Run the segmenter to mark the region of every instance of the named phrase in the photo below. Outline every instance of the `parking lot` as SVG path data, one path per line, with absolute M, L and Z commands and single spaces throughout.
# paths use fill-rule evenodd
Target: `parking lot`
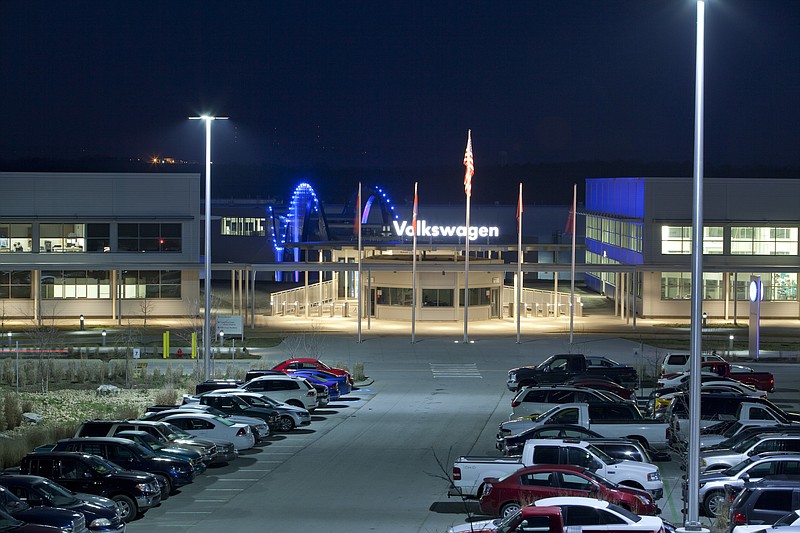
M 321 344 L 325 361 L 362 362 L 372 383 L 355 391 L 348 397 L 314 413 L 311 425 L 288 434 L 277 434 L 227 466 L 210 469 L 168 501 L 128 526 L 130 533 L 158 530 L 204 532 L 219 531 L 234 524 L 238 531 L 261 531 L 266 526 L 275 531 L 318 530 L 408 532 L 444 532 L 450 526 L 467 520 L 475 508 L 447 495 L 449 469 L 457 455 L 499 455 L 494 446 L 498 424 L 508 418 L 512 393 L 505 388 L 507 369 L 521 364 L 539 362 L 552 353 L 571 351 L 610 356 L 624 363 L 636 364 L 642 344 L 619 338 L 582 335 L 571 348 L 563 335 L 534 336 L 517 345 L 513 339 L 476 335 L 474 344 L 455 343 L 457 336 L 423 336 L 414 344 L 399 336 L 372 334 L 359 344 L 349 335 L 325 335 Z M 665 483 L 665 498 L 659 502 L 665 519 L 682 524 L 679 462 L 675 460 L 660 464 Z M 772 399 L 782 407 L 796 410 L 800 404 L 800 391 L 788 384 L 797 382 L 797 369 L 792 363 L 756 363 L 781 377 Z M 265 359 L 278 360 L 279 347 L 264 355 Z

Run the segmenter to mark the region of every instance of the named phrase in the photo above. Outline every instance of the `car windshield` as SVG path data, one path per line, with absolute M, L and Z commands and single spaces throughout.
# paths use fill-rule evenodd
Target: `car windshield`
M 6 512 L 0 508 L 0 530 L 13 530 L 17 528 L 24 526 L 23 522 L 17 520 L 10 515 Z
M 621 460 L 615 459 L 610 456 L 600 449 L 591 444 L 586 447 L 586 450 L 598 457 L 602 461 L 606 464 L 615 464 L 621 462 Z
M 536 422 L 538 422 L 546 420 L 550 415 L 556 411 L 560 410 L 562 407 L 561 405 L 557 405 L 544 412 L 533 420 Z
M 735 444 L 731 449 L 732 450 L 738 452 L 743 452 L 745 451 L 758 442 L 763 439 L 763 436 L 759 434 L 756 434 Z
M 800 513 L 797 511 L 792 511 L 775 522 L 773 526 L 774 527 L 786 526 L 795 525 L 795 523 L 800 517 Z
M 148 447 L 153 450 L 160 450 L 166 447 L 157 439 L 157 438 L 147 433 L 144 433 L 140 435 L 136 435 L 136 441 L 144 446 Z
M 166 437 L 171 441 L 181 438 L 193 438 L 193 435 L 174 425 L 166 422 L 166 426 L 170 432 Z
M 738 421 L 731 424 L 722 434 L 726 439 L 733 437 L 737 433 L 745 426 Z
M 218 417 L 214 417 L 215 421 L 216 421 L 229 427 L 233 426 L 235 422 L 231 422 L 230 420 Z
M 639 522 L 642 518 L 641 516 L 633 513 L 625 509 L 620 506 L 615 504 L 609 503 L 607 508 L 621 515 L 632 522 L 635 523 Z
M 612 488 L 618 488 L 619 484 L 601 476 L 590 470 L 587 469 L 581 474 L 592 479 L 602 485 Z
M 49 500 L 55 507 L 76 505 L 80 501 L 75 497 L 73 493 L 60 485 L 48 480 L 43 480 L 43 481 L 34 485 L 33 489 Z
M 9 510 L 9 509 L 15 512 L 24 511 L 30 509 L 30 505 L 21 500 L 10 491 L 4 488 L 0 488 L 0 507 Z
M 730 476 L 734 476 L 738 474 L 750 466 L 754 462 L 752 458 L 748 458 L 738 464 L 731 467 L 721 472 L 725 475 Z
M 244 397 L 245 401 L 249 403 L 251 406 L 260 407 L 272 407 L 273 405 L 270 401 L 261 397 L 249 396 Z M 274 405 L 276 405 L 278 405 L 276 401 Z
M 136 442 L 132 442 L 131 445 L 133 449 L 143 457 L 148 458 L 153 458 L 156 454 L 152 450 L 141 444 Z
M 91 455 L 86 457 L 87 461 L 92 468 L 98 473 L 102 475 L 106 475 L 118 471 L 118 467 L 113 463 L 109 461 L 98 456 Z

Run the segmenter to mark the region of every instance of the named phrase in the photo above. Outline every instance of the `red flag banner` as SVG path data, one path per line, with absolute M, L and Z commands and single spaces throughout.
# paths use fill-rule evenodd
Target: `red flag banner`
M 568 218 L 566 222 L 564 233 L 566 235 L 570 235 L 574 233 L 574 218 L 575 214 L 573 209 L 571 205 L 569 212 Z
M 412 218 L 412 226 L 415 237 L 417 234 L 417 227 L 418 205 L 417 183 L 415 181 L 415 188 L 413 205 Z
M 357 235 L 360 234 L 361 222 L 360 217 L 361 195 L 361 183 L 359 183 L 358 191 L 357 193 L 356 204 L 354 208 L 354 217 L 353 234 Z
M 472 180 L 474 173 L 474 164 L 472 147 L 471 136 L 471 130 L 468 130 L 468 139 L 463 163 L 466 167 L 464 181 L 465 192 L 468 197 L 471 196 Z
M 516 219 L 518 228 L 518 232 L 521 232 L 521 219 L 524 209 L 523 205 L 522 192 L 522 187 L 520 184 L 520 189 L 519 194 L 516 215 Z

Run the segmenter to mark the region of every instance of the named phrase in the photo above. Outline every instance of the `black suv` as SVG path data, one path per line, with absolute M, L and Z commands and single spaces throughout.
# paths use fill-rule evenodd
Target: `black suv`
M 202 393 L 225 388 L 237 388 L 243 384 L 244 382 L 240 380 L 228 379 L 210 379 L 199 383 L 196 386 L 195 394 L 202 394 Z
M 87 533 L 84 515 L 79 512 L 58 508 L 45 508 L 33 507 L 22 501 L 14 494 L 4 487 L 0 486 L 0 507 L 16 519 L 28 523 L 52 526 L 65 529 L 73 533 Z
M 140 470 L 154 475 L 159 482 L 162 500 L 166 499 L 177 488 L 192 482 L 195 476 L 194 466 L 188 460 L 172 457 L 159 456 L 141 445 L 125 438 L 109 437 L 80 437 L 82 438 L 63 439 L 57 442 L 52 451 L 58 451 L 79 452 L 98 455 L 128 470 Z
M 106 498 L 93 495 L 73 493 L 55 482 L 39 476 L 23 475 L 8 473 L 3 473 L 0 477 L 0 485 L 5 487 L 28 505 L 38 508 L 56 507 L 82 513 L 89 529 L 93 533 L 124 533 L 125 526 L 120 517 L 116 503 Z
M 279 421 L 280 415 L 277 410 L 263 407 L 253 407 L 237 396 L 223 393 L 215 393 L 211 392 L 199 396 L 199 403 L 216 409 L 228 415 L 234 415 L 251 417 L 263 420 L 269 425 L 270 430 L 277 431 L 279 428 Z
M 75 492 L 94 494 L 109 498 L 116 502 L 123 521 L 128 522 L 147 510 L 160 504 L 161 498 L 159 483 L 153 475 L 144 472 L 123 470 L 107 460 L 95 455 L 71 452 L 34 452 L 27 455 L 21 460 L 20 473 L 38 475 L 52 480 Z
M 729 513 L 729 521 L 731 528 L 740 525 L 770 525 L 791 511 L 800 508 L 800 484 L 796 476 L 784 477 L 785 479 L 775 477 L 754 482 L 747 482 L 731 505 Z

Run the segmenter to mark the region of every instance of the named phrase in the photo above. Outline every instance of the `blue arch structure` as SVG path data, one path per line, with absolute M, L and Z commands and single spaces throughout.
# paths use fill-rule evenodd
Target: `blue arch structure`
M 301 182 L 295 187 L 287 213 L 283 215 L 276 214 L 272 206 L 268 206 L 268 214 L 272 244 L 275 252 L 276 262 L 300 261 L 300 250 L 295 248 L 290 259 L 285 254 L 287 242 L 295 243 L 319 241 L 333 241 L 340 237 L 331 232 L 323 207 L 311 185 L 306 182 Z M 366 198 L 362 207 L 362 225 L 367 224 L 372 210 L 377 206 L 379 208 L 382 232 L 388 232 L 392 221 L 398 218 L 394 207 L 385 191 L 380 186 L 372 186 L 362 191 L 362 199 Z M 357 189 L 350 197 L 343 209 L 342 217 L 353 221 L 354 225 L 357 214 Z M 281 281 L 281 272 L 276 272 L 276 281 Z M 295 272 L 295 282 L 299 279 L 299 274 Z M 348 234 L 348 239 L 353 238 Z

